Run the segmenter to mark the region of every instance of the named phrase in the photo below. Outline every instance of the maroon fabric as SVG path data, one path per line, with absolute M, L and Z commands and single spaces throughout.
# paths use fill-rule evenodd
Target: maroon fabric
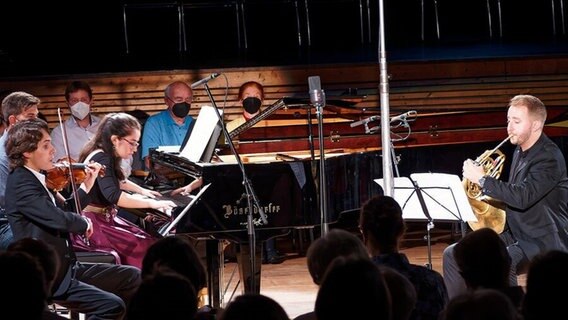
M 86 217 L 90 218 L 93 224 L 94 232 L 87 244 L 80 236 L 74 235 L 73 240 L 73 246 L 76 251 L 104 252 L 113 254 L 117 259 L 117 263 L 121 264 L 130 265 L 141 268 L 143 258 L 147 250 L 156 240 L 156 239 L 132 223 L 116 215 L 116 209 L 112 208 L 108 213 L 99 213 L 82 211 Z

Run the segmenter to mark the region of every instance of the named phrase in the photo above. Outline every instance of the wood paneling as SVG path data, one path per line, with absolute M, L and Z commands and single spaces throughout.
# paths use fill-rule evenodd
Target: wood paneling
M 72 80 L 85 80 L 92 86 L 94 93 L 93 111 L 100 115 L 110 112 L 141 110 L 153 114 L 164 109 L 163 90 L 168 84 L 177 80 L 191 83 L 217 71 L 224 75 L 208 83 L 218 107 L 223 108 L 226 92 L 225 119 L 232 120 L 241 113 L 237 100 L 238 86 L 245 81 L 255 80 L 265 84 L 266 95 L 265 106 L 285 96 L 308 96 L 307 77 L 319 74 L 328 101 L 338 99 L 340 95 L 348 91 L 365 97 L 354 108 L 343 111 L 340 116 L 349 121 L 379 114 L 380 106 L 378 64 L 360 64 L 347 64 L 246 68 L 181 70 L 153 72 L 109 73 L 99 74 L 69 75 L 29 78 L 10 78 L 0 79 L 0 92 L 5 94 L 15 90 L 27 91 L 42 99 L 40 110 L 46 115 L 51 128 L 57 124 L 57 108 L 61 107 L 68 113 L 64 100 L 64 88 Z M 470 130 L 474 128 L 505 126 L 505 120 L 502 115 L 495 117 L 482 116 L 504 111 L 508 101 L 514 95 L 524 93 L 536 95 L 550 108 L 558 108 L 554 116 L 562 118 L 564 109 L 568 104 L 568 57 L 543 57 L 541 58 L 446 61 L 399 62 L 388 65 L 389 81 L 389 107 L 392 114 L 417 110 L 419 115 L 416 125 L 423 124 L 416 130 L 435 136 L 436 131 L 441 142 L 442 131 L 456 128 Z M 211 103 L 203 87 L 195 89 L 191 115 L 196 116 L 201 106 Z M 337 118 L 338 108 L 324 108 L 325 119 Z M 447 112 L 464 112 L 465 121 L 447 116 Z

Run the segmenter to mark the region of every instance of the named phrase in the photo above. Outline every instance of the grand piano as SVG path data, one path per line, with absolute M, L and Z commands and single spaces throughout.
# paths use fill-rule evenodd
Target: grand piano
M 290 110 L 300 110 L 306 116 L 306 101 L 295 99 L 280 99 L 248 122 L 234 130 L 230 136 L 239 150 L 259 144 L 283 147 L 281 152 L 261 152 L 240 154 L 244 169 L 266 218 L 265 224 L 257 208 L 253 209 L 252 220 L 253 228 L 248 227 L 249 198 L 243 184 L 243 175 L 234 155 L 222 150 L 214 162 L 193 162 L 177 154 L 151 150 L 150 157 L 153 164 L 165 167 L 193 178 L 202 178 L 207 189 L 184 216 L 179 219 L 174 229 L 176 233 L 207 240 L 206 249 L 209 282 L 210 304 L 217 306 L 221 304 L 220 271 L 221 264 L 219 260 L 222 250 L 219 240 L 228 240 L 238 244 L 237 258 L 241 280 L 245 292 L 260 292 L 261 242 L 270 238 L 287 234 L 294 228 L 313 228 L 317 232 L 321 228 L 319 157 L 317 138 L 309 135 L 316 130 L 308 124 L 312 122 L 309 115 L 298 121 L 297 111 L 292 111 L 292 117 L 301 132 L 289 139 L 277 136 L 258 137 L 258 132 L 267 129 L 261 121 L 283 121 Z M 376 148 L 372 151 L 354 151 L 344 147 L 325 150 L 327 221 L 331 226 L 344 223 L 356 229 L 356 221 L 349 221 L 361 204 L 374 195 L 381 193 L 379 185 L 373 180 L 381 177 L 382 163 L 380 151 Z M 251 234 L 250 229 L 254 229 L 254 255 L 255 259 L 251 259 Z M 352 121 L 348 119 L 342 123 L 347 129 Z M 339 121 L 335 120 L 325 124 L 337 126 Z M 253 138 L 246 137 L 246 131 L 250 131 Z M 289 150 L 294 141 L 296 150 Z

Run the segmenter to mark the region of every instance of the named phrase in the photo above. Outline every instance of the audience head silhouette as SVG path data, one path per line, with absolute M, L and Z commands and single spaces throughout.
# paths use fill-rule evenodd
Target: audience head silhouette
M 404 233 L 406 228 L 405 223 L 402 217 L 402 210 L 400 206 L 392 197 L 379 195 L 370 199 L 363 205 L 360 215 L 359 226 L 363 236 L 363 240 L 372 256 L 381 253 L 389 253 L 398 251 L 399 242 Z
M 523 302 L 523 313 L 525 320 L 544 319 L 551 319 L 558 318 L 558 315 L 563 314 L 566 301 L 565 297 L 562 293 L 568 286 L 568 278 L 564 275 L 568 269 L 568 253 L 556 250 L 552 250 L 538 255 L 532 260 L 527 274 L 526 289 L 526 293 Z
M 43 271 L 46 288 L 46 293 L 48 297 L 51 295 L 53 288 L 53 284 L 58 273 L 59 265 L 59 258 L 58 254 L 52 246 L 41 240 L 32 238 L 23 238 L 10 244 L 7 249 L 8 251 L 19 252 L 23 252 L 28 254 L 32 257 L 36 259 Z
M 198 309 L 197 302 L 197 295 L 193 286 L 187 278 L 167 268 L 159 268 L 152 274 L 145 277 L 129 303 L 127 311 L 127 319 L 132 320 L 152 320 L 156 319 L 183 320 L 192 319 L 195 315 Z
M 197 291 L 207 286 L 206 271 L 197 252 L 191 243 L 185 238 L 174 236 L 159 239 L 149 247 L 144 257 L 142 264 L 141 274 L 143 278 L 154 273 L 157 268 L 162 267 L 166 267 L 186 277 L 192 284 Z
M 288 315 L 280 304 L 271 298 L 260 294 L 249 293 L 238 296 L 227 305 L 226 309 L 221 312 L 219 320 L 289 320 Z
M 28 254 L 23 252 L 11 251 L 0 253 L 0 283 L 2 283 L 2 290 L 0 290 L 0 307 L 4 310 L 12 310 L 12 314 L 17 309 L 17 318 L 22 319 L 38 320 L 42 318 L 42 313 L 46 306 L 46 299 L 47 297 L 43 271 L 37 260 Z
M 417 294 L 414 286 L 407 277 L 406 277 L 394 269 L 386 266 L 378 266 L 387 284 L 391 298 L 392 304 L 392 320 L 406 320 L 410 319 L 415 307 L 417 300 Z
M 450 300 L 444 311 L 440 314 L 440 320 L 519 320 L 521 319 L 517 310 L 508 297 L 503 293 L 494 289 L 477 289 L 457 296 Z
M 391 319 L 391 297 L 385 280 L 380 270 L 371 260 L 353 257 L 337 257 L 328 268 L 320 285 L 315 304 L 315 313 L 318 320 L 339 319 Z
M 454 251 L 454 256 L 457 264 L 466 283 L 469 288 L 488 288 L 501 289 L 509 286 L 509 275 L 511 264 L 511 259 L 509 255 L 505 244 L 494 230 L 490 228 L 482 228 L 471 232 L 464 236 L 456 245 Z
M 320 284 L 324 274 L 331 263 L 334 259 L 340 256 L 354 256 L 368 259 L 369 255 L 361 240 L 351 233 L 341 229 L 333 229 L 324 236 L 319 238 L 312 243 L 308 249 L 307 254 L 307 264 L 309 272 L 315 284 Z

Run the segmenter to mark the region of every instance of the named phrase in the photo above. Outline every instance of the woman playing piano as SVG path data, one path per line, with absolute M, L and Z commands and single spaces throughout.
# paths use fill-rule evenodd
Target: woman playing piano
M 84 208 L 83 213 L 93 221 L 94 233 L 89 242 L 85 243 L 80 237 L 74 237 L 74 246 L 77 251 L 100 251 L 113 253 L 117 259 L 119 263 L 141 267 L 142 260 L 148 247 L 155 242 L 156 239 L 135 225 L 117 215 L 117 207 L 128 208 L 150 208 L 163 211 L 172 209 L 175 205 L 172 201 L 157 200 L 155 192 L 141 187 L 126 179 L 120 165 L 122 159 L 129 159 L 139 146 L 141 127 L 136 118 L 125 113 L 110 113 L 103 118 L 94 137 L 86 144 L 81 153 L 80 160 L 84 162 L 95 161 L 107 167 L 103 178 L 98 176 L 95 184 L 89 193 L 92 202 Z M 136 192 L 136 195 L 125 191 Z

